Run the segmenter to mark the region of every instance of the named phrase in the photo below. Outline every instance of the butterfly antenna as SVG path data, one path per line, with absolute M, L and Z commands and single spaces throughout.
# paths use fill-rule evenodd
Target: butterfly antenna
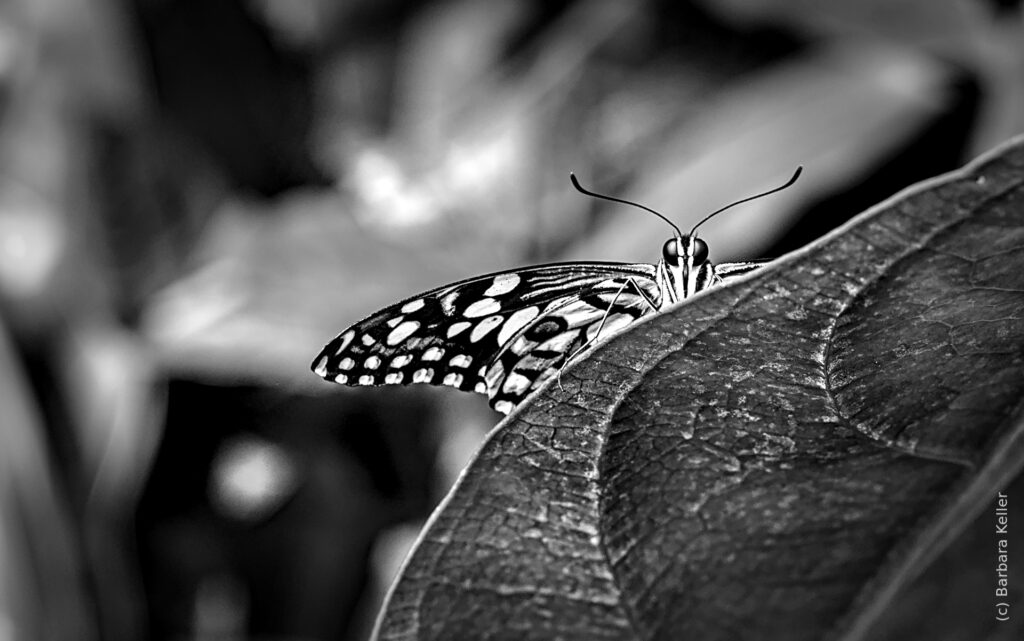
M 581 186 L 574 173 L 570 172 L 570 179 L 575 189 L 584 194 L 592 197 L 637 207 L 653 214 L 660 218 L 671 226 L 675 231 L 678 237 L 682 237 L 682 233 L 676 224 L 660 213 L 650 208 L 640 204 L 622 199 L 604 195 L 587 190 Z
M 799 165 L 792 177 L 784 184 L 771 190 L 748 197 L 732 203 L 715 211 L 708 215 L 696 224 L 692 229 L 690 233 L 692 237 L 698 227 L 716 215 L 735 206 L 757 199 L 761 198 L 785 189 L 794 184 L 799 177 L 802 171 L 803 167 Z

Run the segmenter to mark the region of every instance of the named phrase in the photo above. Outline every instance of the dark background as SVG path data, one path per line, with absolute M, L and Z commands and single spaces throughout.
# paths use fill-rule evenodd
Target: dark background
M 568 185 L 570 169 L 590 188 L 655 206 L 685 228 L 711 210 L 784 181 L 802 163 L 805 176 L 788 191 L 733 211 L 701 228 L 715 262 L 780 255 L 812 240 L 909 184 L 949 170 L 1024 129 L 1024 20 L 1019 2 L 938 0 L 801 2 L 795 0 L 502 2 L 389 0 L 17 0 L 0 9 L 0 639 L 364 639 L 386 587 L 421 524 L 497 418 L 480 396 L 420 388 L 357 390 L 325 384 L 308 371 L 309 362 L 332 335 L 376 308 L 447 281 L 528 263 L 579 259 L 655 262 L 668 229 L 651 215 L 582 197 Z

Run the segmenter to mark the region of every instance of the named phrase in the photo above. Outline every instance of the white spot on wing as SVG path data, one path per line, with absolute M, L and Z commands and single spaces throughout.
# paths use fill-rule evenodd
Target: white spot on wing
M 355 362 L 353 359 L 346 357 L 340 361 L 338 365 L 339 369 L 346 370 L 350 370 L 355 366 Z
M 474 327 L 470 336 L 471 342 L 478 342 L 483 338 L 502 322 L 502 317 L 498 315 L 494 315 L 483 320 Z
M 371 375 L 361 375 L 358 380 L 360 385 L 374 385 L 374 377 Z
M 448 362 L 451 367 L 465 368 L 469 366 L 472 361 L 472 357 L 467 355 L 461 354 L 454 357 Z
M 475 384 L 474 390 L 476 393 L 485 394 L 487 393 L 487 388 L 484 382 L 479 382 Z
M 508 415 L 515 407 L 510 401 L 504 400 L 500 400 L 493 405 L 494 409 L 500 413 Z
M 573 328 L 583 326 L 595 321 L 600 322 L 600 319 L 604 317 L 605 311 L 594 307 L 582 301 L 578 301 L 577 303 L 566 306 L 567 307 L 559 311 L 559 315 L 563 317 L 569 327 Z
M 499 381 L 501 381 L 504 377 L 504 367 L 500 361 L 493 364 L 486 372 L 481 367 L 481 376 L 483 376 L 487 385 L 488 389 L 497 389 Z
M 412 356 L 408 354 L 403 354 L 393 358 L 390 363 L 389 367 L 396 369 L 402 368 L 413 360 Z
M 514 273 L 509 273 L 496 276 L 492 284 L 484 293 L 485 296 L 499 296 L 508 293 L 517 287 L 521 280 L 520 276 Z
M 502 387 L 502 391 L 506 393 L 519 395 L 528 390 L 532 382 L 530 379 L 523 375 L 512 371 L 506 379 Z
M 444 349 L 435 346 L 426 350 L 423 355 L 422 358 L 423 361 L 436 361 L 440 360 L 444 353 Z
M 416 311 L 424 307 L 425 303 L 423 299 L 416 299 L 405 304 L 401 309 L 402 312 L 408 314 Z
M 335 382 L 339 384 L 343 384 L 347 383 L 348 379 L 348 376 L 344 374 L 339 374 L 334 377 L 334 382 Z
M 394 372 L 386 375 L 385 378 L 385 383 L 390 384 L 400 384 L 404 376 L 402 372 Z
M 318 375 L 322 377 L 326 377 L 327 373 L 327 368 L 328 357 L 324 354 L 319 360 L 315 366 L 313 371 Z
M 515 355 L 520 356 L 524 354 L 531 346 L 535 346 L 537 344 L 528 340 L 523 336 L 519 336 L 508 349 Z
M 451 315 L 454 311 L 454 304 L 459 295 L 459 291 L 455 290 L 443 297 L 441 301 L 441 305 L 443 312 L 447 315 Z
M 456 387 L 460 386 L 463 380 L 463 375 L 459 373 L 454 373 L 454 372 L 446 375 L 443 381 L 443 384 L 451 386 Z
M 363 334 L 361 338 L 362 343 L 366 346 L 372 346 L 376 342 L 375 338 L 368 334 Z
M 517 311 L 508 318 L 500 331 L 497 339 L 499 344 L 504 344 L 509 340 L 525 326 L 539 315 L 540 311 L 538 307 L 529 307 Z
M 404 316 L 396 316 L 385 322 L 388 326 L 393 328 L 404 320 Z
M 539 345 L 537 349 L 543 351 L 548 351 L 565 352 L 573 341 L 580 335 L 581 331 L 578 329 L 563 332 L 551 338 Z
M 423 383 L 430 382 L 432 379 L 434 374 L 434 370 L 430 368 L 426 368 L 415 371 L 413 375 L 413 383 Z
M 336 355 L 340 355 L 348 346 L 351 342 L 355 334 L 354 330 L 349 330 L 343 334 L 340 338 L 340 343 L 336 351 Z
M 377 369 L 381 363 L 381 360 L 378 356 L 374 355 L 367 358 L 364 363 L 364 366 L 366 369 L 373 370 Z
M 598 299 L 610 307 L 617 304 L 622 306 L 626 306 L 635 304 L 638 297 L 636 295 L 629 292 L 619 290 L 612 292 L 605 292 L 598 295 Z
M 462 315 L 468 318 L 475 318 L 492 314 L 501 310 L 501 304 L 496 300 L 492 298 L 484 298 L 473 303 L 466 308 Z
M 406 339 L 416 331 L 420 327 L 420 323 L 416 321 L 406 321 L 399 325 L 390 332 L 387 338 L 387 345 L 392 346 L 397 345 Z
M 460 321 L 453 324 L 448 328 L 447 333 L 447 337 L 451 338 L 471 327 L 472 323 L 464 321 Z

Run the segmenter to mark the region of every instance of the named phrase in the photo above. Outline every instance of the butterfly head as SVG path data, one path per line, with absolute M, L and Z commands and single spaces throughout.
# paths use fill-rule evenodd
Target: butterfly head
M 691 236 L 680 237 L 676 236 L 666 241 L 663 247 L 663 258 L 667 264 L 673 267 L 679 267 L 686 266 L 693 267 L 701 265 L 708 260 L 709 250 L 707 243 L 701 239 Z
M 686 298 L 700 290 L 699 284 L 706 278 L 702 274 L 709 263 L 709 248 L 706 242 L 692 234 L 687 235 L 677 235 L 667 240 L 663 246 L 662 253 L 663 265 L 670 275 L 670 281 L 675 285 L 673 288 L 677 294 L 678 299 Z
M 633 202 L 592 192 L 582 187 L 574 175 L 570 173 L 570 179 L 574 187 L 582 193 L 596 198 L 630 205 L 646 211 L 661 219 L 673 228 L 675 235 L 667 241 L 663 247 L 662 260 L 659 266 L 659 281 L 669 294 L 669 302 L 675 302 L 692 295 L 712 284 L 715 280 L 715 271 L 708 259 L 709 252 L 707 244 L 696 236 L 697 229 L 713 217 L 735 206 L 760 198 L 787 188 L 795 182 L 802 172 L 802 167 L 798 167 L 792 177 L 784 184 L 775 188 L 734 202 L 716 210 L 703 218 L 692 228 L 689 234 L 684 234 L 677 225 L 662 214 L 646 206 Z

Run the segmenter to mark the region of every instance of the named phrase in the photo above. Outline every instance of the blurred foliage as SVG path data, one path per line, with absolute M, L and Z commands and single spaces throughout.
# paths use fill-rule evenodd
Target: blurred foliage
M 563 259 L 653 261 L 666 230 L 653 218 L 583 198 L 567 186 L 570 169 L 592 188 L 660 208 L 684 226 L 716 207 L 780 181 L 799 163 L 808 168 L 796 188 L 715 220 L 704 229 L 716 261 L 786 252 L 908 184 L 948 169 L 1024 128 L 1024 43 L 1020 2 L 971 0 L 690 2 L 585 0 L 550 2 L 255 0 L 14 0 L 0 6 L 0 401 L 0 639 L 264 638 L 360 639 L 410 537 L 407 521 L 424 518 L 494 419 L 480 399 L 436 390 L 350 390 L 321 385 L 306 369 L 317 348 L 344 326 L 385 303 L 456 278 L 530 262 Z

